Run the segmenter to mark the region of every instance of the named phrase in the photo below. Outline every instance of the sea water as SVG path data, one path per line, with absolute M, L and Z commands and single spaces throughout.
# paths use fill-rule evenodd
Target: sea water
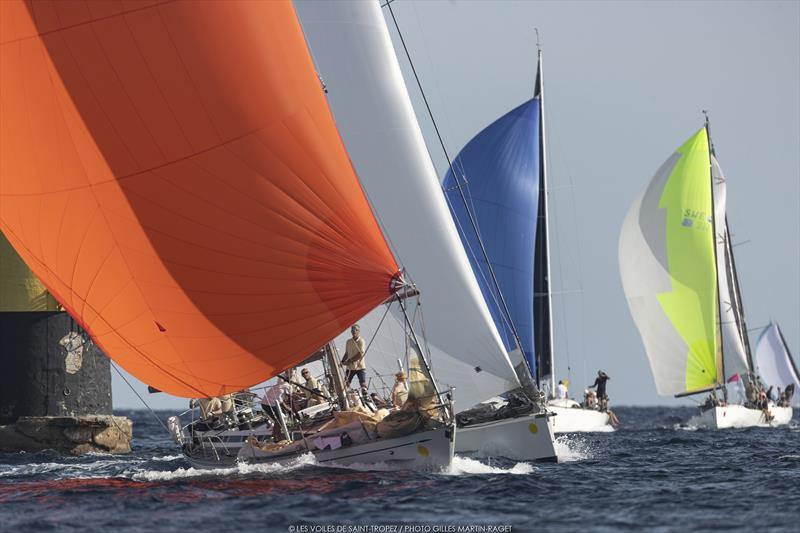
M 558 437 L 559 464 L 537 464 L 457 455 L 450 469 L 434 473 L 396 472 L 383 468 L 318 466 L 310 454 L 286 466 L 242 465 L 226 469 L 206 470 L 191 467 L 153 416 L 147 411 L 122 412 L 134 420 L 134 452 L 128 455 L 93 455 L 69 458 L 50 452 L 0 455 L 0 531 L 181 531 L 285 531 L 289 533 L 404 532 L 655 530 L 659 531 L 754 530 L 796 530 L 800 519 L 800 426 L 796 419 L 789 427 L 710 431 L 683 426 L 694 413 L 692 408 L 616 408 L 624 426 L 615 433 L 582 434 Z

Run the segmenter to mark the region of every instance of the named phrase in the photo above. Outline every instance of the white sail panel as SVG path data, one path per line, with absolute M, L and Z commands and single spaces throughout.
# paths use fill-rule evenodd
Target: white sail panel
M 424 311 L 424 325 L 434 373 L 441 387 L 449 385 L 456 387 L 457 404 L 461 410 L 520 385 L 476 281 L 443 195 L 436 172 L 426 148 L 378 2 L 351 1 L 333 2 L 296 2 L 296 9 L 320 75 L 328 89 L 328 98 L 341 135 L 360 180 L 394 252 L 421 293 Z
M 720 330 L 723 352 L 725 376 L 726 380 L 737 374 L 744 376 L 750 371 L 745 346 L 736 315 L 736 304 L 734 299 L 733 278 L 734 274 L 729 253 L 728 241 L 729 237 L 726 216 L 726 182 L 720 166 L 716 158 L 712 154 L 711 159 L 711 168 L 713 183 L 715 213 L 717 266 L 719 296 Z
M 623 223 L 619 245 L 619 257 L 622 285 L 628 301 L 632 316 L 640 332 L 651 367 L 658 393 L 664 395 L 674 395 L 685 391 L 686 344 L 676 331 L 658 303 L 656 294 L 671 290 L 671 281 L 667 266 L 666 247 L 664 240 L 666 217 L 657 207 L 663 189 L 680 155 L 675 153 L 660 167 L 650 184 L 633 204 Z M 650 246 L 649 240 L 655 241 L 656 245 Z M 648 220 L 645 225 L 639 220 Z M 656 251 L 661 254 L 661 259 L 656 255 Z
M 784 391 L 789 384 L 794 384 L 795 391 L 791 402 L 793 407 L 800 407 L 800 377 L 778 326 L 776 322 L 771 322 L 759 338 L 756 350 L 756 362 L 758 373 L 767 386 L 779 387 Z

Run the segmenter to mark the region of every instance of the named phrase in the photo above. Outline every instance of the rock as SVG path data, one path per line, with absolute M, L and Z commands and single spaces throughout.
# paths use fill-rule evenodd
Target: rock
M 113 417 L 112 421 L 114 425 L 95 433 L 93 439 L 95 444 L 104 448 L 112 453 L 126 453 L 130 452 L 130 442 L 132 435 L 132 423 L 129 419 L 122 417 Z
M 80 425 L 76 427 L 66 428 L 63 431 L 64 436 L 72 442 L 78 444 L 87 444 L 92 442 L 94 430 L 91 426 Z
M 74 455 L 78 455 L 90 452 L 111 453 L 130 453 L 130 441 L 132 437 L 132 422 L 129 418 L 104 415 L 91 415 L 78 417 L 20 417 L 15 425 L 0 426 L 0 452 L 36 451 L 50 449 Z

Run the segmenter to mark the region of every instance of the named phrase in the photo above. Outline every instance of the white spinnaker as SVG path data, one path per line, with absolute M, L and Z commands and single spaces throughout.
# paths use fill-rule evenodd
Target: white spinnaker
M 320 75 L 328 88 L 328 98 L 340 133 L 364 189 L 395 254 L 420 291 L 423 304 L 426 339 L 430 350 L 432 368 L 440 386 L 456 386 L 457 405 L 461 410 L 520 385 L 479 288 L 448 208 L 413 109 L 378 1 L 297 1 L 295 7 Z M 376 310 L 361 322 L 372 323 L 383 310 Z M 365 338 L 371 334 L 362 327 Z
M 712 154 L 711 159 L 711 168 L 713 184 L 716 237 L 716 250 L 720 321 L 720 330 L 723 351 L 725 375 L 726 380 L 737 373 L 744 376 L 750 371 L 743 339 L 736 316 L 736 304 L 733 297 L 732 278 L 733 272 L 728 251 L 727 241 L 729 237 L 726 218 L 726 182 L 720 166 L 716 159 Z
M 666 241 L 666 214 L 664 209 L 659 208 L 659 200 L 672 171 L 680 158 L 680 154 L 676 151 L 660 168 L 642 193 L 635 201 L 626 216 L 621 230 L 619 246 L 619 258 L 621 279 L 632 317 L 640 333 L 649 361 L 658 393 L 662 395 L 673 395 L 686 392 L 687 345 L 664 312 L 657 299 L 657 294 L 672 290 L 672 283 L 668 268 Z
M 790 355 L 778 326 L 776 322 L 771 322 L 759 338 L 756 350 L 756 362 L 758 373 L 767 386 L 780 387 L 783 391 L 790 384 L 794 384 L 795 392 L 791 402 L 793 407 L 800 407 L 800 377 Z

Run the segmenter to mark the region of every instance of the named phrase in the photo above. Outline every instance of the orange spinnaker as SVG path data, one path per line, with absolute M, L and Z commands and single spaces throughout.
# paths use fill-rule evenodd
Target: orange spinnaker
M 163 391 L 182 396 L 213 396 L 253 386 L 298 362 L 390 296 L 390 280 L 398 269 L 358 181 L 331 116 L 291 2 L 244 2 L 100 1 L 40 2 L 1 1 L 0 6 L 0 228 L 33 271 L 110 357 L 139 379 Z

